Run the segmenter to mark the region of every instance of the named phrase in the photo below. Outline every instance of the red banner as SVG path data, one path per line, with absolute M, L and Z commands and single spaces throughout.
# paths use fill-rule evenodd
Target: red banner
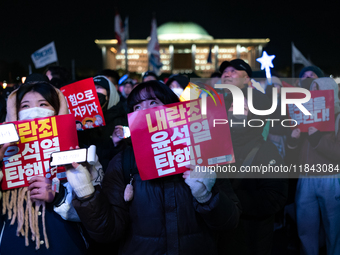
M 214 125 L 214 119 L 227 120 L 227 115 L 224 102 L 215 104 L 211 97 L 207 97 L 207 114 L 203 115 L 201 111 L 201 99 L 171 104 L 134 112 L 128 115 L 129 126 L 131 131 L 131 137 L 137 165 L 142 180 L 147 180 L 182 173 L 188 170 L 186 165 L 199 165 L 206 166 L 220 164 L 225 164 L 234 162 L 234 156 L 230 134 L 229 126 L 225 121 L 225 125 Z
M 9 147 L 6 151 L 3 160 L 3 165 L 2 169 L 3 175 L 2 186 L 1 184 L 2 190 L 12 189 L 22 187 L 29 186 L 28 181 L 34 176 L 43 176 L 50 178 L 56 176 L 60 179 L 64 177 L 65 173 L 61 173 L 57 172 L 51 173 L 49 164 L 50 160 L 50 155 L 52 152 L 68 150 L 71 146 L 74 147 L 78 145 L 78 141 L 77 134 L 74 123 L 74 116 L 70 114 L 64 115 L 13 122 L 15 125 L 20 137 L 19 142 L 15 145 Z
M 62 93 L 63 93 L 67 100 L 68 106 L 70 113 L 74 114 L 76 120 L 76 124 L 77 130 L 83 130 L 97 127 L 101 126 L 105 126 L 105 121 L 101 107 L 98 98 L 96 91 L 94 82 L 92 78 L 88 78 L 68 85 L 61 88 Z
M 308 128 L 312 126 L 319 130 L 324 132 L 329 131 L 335 131 L 334 118 L 334 90 L 318 90 L 316 91 L 311 91 L 311 99 L 306 103 L 302 104 L 312 115 L 306 115 L 300 111 L 300 110 L 296 105 L 290 104 L 287 107 L 288 113 L 291 119 L 293 119 L 297 122 L 291 122 L 291 125 L 299 124 L 291 129 L 300 128 L 301 132 L 308 132 Z M 289 98 L 301 98 L 301 93 L 290 93 Z

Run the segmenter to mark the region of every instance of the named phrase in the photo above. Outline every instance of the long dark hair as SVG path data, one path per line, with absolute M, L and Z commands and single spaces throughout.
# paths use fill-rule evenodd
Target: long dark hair
M 129 107 L 129 112 L 133 112 L 133 107 L 146 99 L 150 99 L 155 97 L 159 99 L 163 104 L 167 104 L 179 102 L 179 100 L 176 94 L 167 86 L 163 83 L 158 81 L 153 80 L 141 83 L 134 88 L 129 95 L 127 99 L 128 109 Z
M 29 82 L 21 85 L 18 90 L 16 94 L 16 104 L 17 114 L 18 114 L 20 107 L 21 102 L 25 94 L 32 91 L 35 92 L 39 93 L 42 97 L 44 97 L 49 104 L 53 107 L 57 115 L 58 111 L 59 113 L 60 103 L 58 95 L 58 94 L 55 89 L 52 85 L 46 82 Z

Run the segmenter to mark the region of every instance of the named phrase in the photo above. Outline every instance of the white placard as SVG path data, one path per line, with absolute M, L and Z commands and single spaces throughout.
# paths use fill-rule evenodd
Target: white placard
M 78 149 L 65 151 L 59 152 L 55 152 L 51 154 L 51 161 L 50 165 L 53 166 L 57 166 L 70 164 L 74 162 L 80 163 L 81 162 L 85 162 L 87 158 L 87 149 L 85 148 L 81 148 L 83 149 Z
M 15 142 L 19 141 L 19 136 L 16 129 L 14 124 L 13 123 L 10 123 L 6 124 L 0 125 L 0 144 L 10 143 L 11 142 Z

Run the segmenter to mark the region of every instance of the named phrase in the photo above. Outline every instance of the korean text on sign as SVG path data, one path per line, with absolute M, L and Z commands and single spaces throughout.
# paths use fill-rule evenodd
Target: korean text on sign
M 34 176 L 45 176 L 50 170 L 49 164 L 50 158 L 50 153 L 67 149 L 71 146 L 77 145 L 77 140 L 76 131 L 74 125 L 74 117 L 71 115 L 62 115 L 53 117 L 33 119 L 31 120 L 15 122 L 16 127 L 20 138 L 19 142 L 15 145 L 10 146 L 6 151 L 4 156 L 2 169 L 4 176 L 2 187 L 3 190 L 28 186 L 28 181 Z M 61 147 L 61 140 L 63 144 Z
M 219 156 L 213 148 L 213 136 L 212 127 L 209 123 L 209 114 L 205 115 L 201 115 L 200 100 L 193 100 L 150 109 L 149 112 L 140 115 L 145 117 L 137 120 L 138 113 L 133 113 L 129 115 L 129 120 L 132 140 L 136 154 L 137 163 L 142 179 L 150 179 L 172 174 L 180 173 L 187 170 L 186 166 L 192 164 L 207 164 L 212 155 Z M 156 170 L 153 172 L 144 173 L 142 169 L 149 169 L 151 168 Z M 226 114 L 224 107 L 221 111 L 216 111 L 221 115 Z M 140 133 L 140 126 L 145 126 L 144 134 Z M 143 153 L 137 149 L 140 145 L 142 150 L 143 143 L 144 145 Z M 149 144 L 148 148 L 145 148 L 145 144 Z M 144 160 L 150 157 L 150 161 Z M 135 132 L 135 127 L 139 127 L 136 131 Z M 153 165 L 147 163 L 151 161 Z
M 105 126 L 105 120 L 103 114 L 96 91 L 94 82 L 92 78 L 88 78 L 68 85 L 61 88 L 62 92 L 66 98 L 68 103 L 68 107 L 70 111 L 75 117 L 77 130 L 83 130 L 97 127 L 101 126 Z
M 302 104 L 312 115 L 306 115 L 301 112 L 299 108 L 291 104 L 287 105 L 289 116 L 296 121 L 291 123 L 292 125 L 297 124 L 295 128 L 299 127 L 302 132 L 308 132 L 308 129 L 311 125 L 321 131 L 334 131 L 334 90 L 320 90 L 318 91 L 311 91 L 311 99 L 307 103 Z

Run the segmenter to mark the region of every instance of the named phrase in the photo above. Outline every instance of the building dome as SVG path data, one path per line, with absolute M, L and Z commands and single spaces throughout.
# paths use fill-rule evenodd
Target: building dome
M 208 34 L 206 30 L 197 24 L 192 22 L 169 22 L 162 25 L 157 28 L 158 39 L 161 40 L 213 40 L 213 37 Z

